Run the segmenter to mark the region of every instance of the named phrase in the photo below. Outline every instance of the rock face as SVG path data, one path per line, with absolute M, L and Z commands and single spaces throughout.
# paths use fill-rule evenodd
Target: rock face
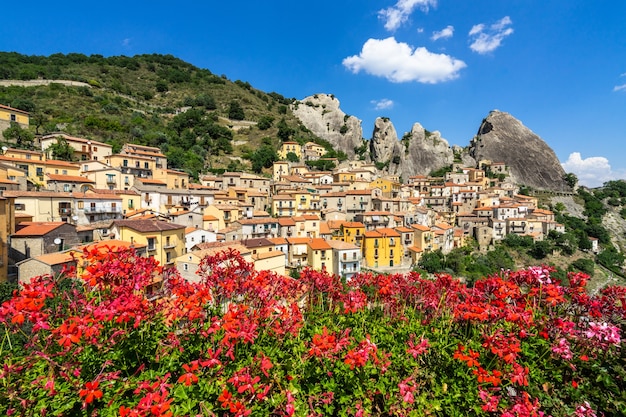
M 468 151 L 470 156 L 478 162 L 482 160 L 490 160 L 494 162 L 504 162 L 509 168 L 509 173 L 512 181 L 518 184 L 532 187 L 538 189 L 556 191 L 571 191 L 570 187 L 562 180 L 565 173 L 555 153 L 543 140 L 510 114 L 494 110 L 483 120 L 477 134 L 471 141 Z
M 290 107 L 293 113 L 302 123 L 306 127 L 310 130 L 317 136 L 326 140 L 331 143 L 336 150 L 340 150 L 346 153 L 351 160 L 355 155 L 355 149 L 362 146 L 362 132 L 361 121 L 355 117 L 346 115 L 339 107 L 340 103 L 333 95 L 321 94 L 307 97 Z
M 454 153 L 446 140 L 442 138 L 439 132 L 428 132 L 418 123 L 414 124 L 411 131 L 403 137 L 401 141 L 398 139 L 396 131 L 390 120 L 386 118 L 378 118 L 375 123 L 373 135 L 370 144 L 370 156 L 373 162 L 385 164 L 384 172 L 394 175 L 398 175 L 405 180 L 414 175 L 426 175 L 433 171 L 453 163 Z

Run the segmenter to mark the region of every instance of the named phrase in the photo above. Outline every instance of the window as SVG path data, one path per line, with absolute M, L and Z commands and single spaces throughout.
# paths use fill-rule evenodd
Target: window
M 69 192 L 70 190 L 70 185 L 68 184 L 64 184 L 63 189 L 64 192 Z
M 124 159 L 123 162 L 123 167 L 128 167 L 128 160 Z
M 94 146 L 93 149 L 94 152 L 97 152 L 98 150 L 98 148 Z
M 145 169 L 149 169 L 149 164 L 150 163 L 146 162 L 145 161 L 144 166 Z
M 80 200 L 77 203 L 77 208 L 79 209 L 83 209 L 84 207 L 84 201 Z
M 11 114 L 10 116 L 10 120 L 13 122 L 17 121 L 16 120 L 16 116 L 15 114 Z
M 68 171 L 66 170 L 62 170 L 62 175 L 67 175 L 68 173 Z
M 183 265 L 183 269 L 184 271 L 188 271 L 189 268 L 187 263 L 184 263 Z
M 166 263 L 170 263 L 171 261 L 172 255 L 171 257 L 171 252 L 166 252 Z
M 148 250 L 155 250 L 155 239 L 154 237 L 150 237 L 147 239 L 148 245 Z

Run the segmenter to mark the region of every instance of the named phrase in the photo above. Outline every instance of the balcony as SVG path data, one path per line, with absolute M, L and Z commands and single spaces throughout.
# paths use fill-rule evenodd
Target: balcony
M 94 207 L 90 206 L 88 207 L 84 207 L 83 211 L 86 214 L 109 213 L 121 213 L 121 207 L 117 207 L 97 206 Z
M 106 179 L 106 183 L 110 185 L 115 185 L 116 183 L 116 179 L 113 177 L 107 177 Z
M 172 249 L 176 247 L 176 242 L 166 242 L 164 246 L 163 245 L 163 249 Z
M 72 213 L 72 209 L 67 207 L 60 207 L 59 210 L 59 214 L 70 214 Z

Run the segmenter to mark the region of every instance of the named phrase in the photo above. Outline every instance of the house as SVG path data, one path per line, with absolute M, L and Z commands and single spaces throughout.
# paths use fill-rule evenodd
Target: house
M 134 177 L 131 173 L 123 174 L 119 168 L 111 167 L 100 161 L 90 161 L 81 163 L 81 174 L 94 182 L 94 188 L 98 189 L 121 190 L 129 190 L 134 184 Z
M 279 223 L 278 219 L 268 217 L 264 218 L 250 218 L 240 219 L 232 223 L 241 225 L 242 240 L 248 239 L 278 237 L 279 233 Z
M 281 275 L 285 275 L 286 254 L 279 250 L 275 250 L 275 251 L 258 254 L 254 254 L 251 256 L 255 271 L 269 271 Z
M 292 141 L 282 142 L 281 149 L 277 152 L 280 159 L 287 159 L 287 154 L 292 153 L 296 156 L 298 160 L 302 159 L 302 148 L 300 144 Z
M 184 253 L 185 247 L 185 226 L 173 224 L 165 221 L 148 219 L 146 220 L 117 220 L 113 222 L 109 228 L 115 239 L 123 240 L 135 244 L 145 244 L 147 247 L 147 255 L 155 258 L 162 266 L 172 266 L 177 258 Z
M 48 191 L 58 192 L 85 192 L 88 190 L 93 188 L 95 183 L 91 180 L 89 178 L 78 175 L 45 174 Z
M 338 240 L 331 240 L 326 242 L 332 248 L 332 268 L 328 271 L 340 276 L 346 280 L 350 280 L 353 276 L 361 271 L 361 266 L 362 256 L 360 247 L 356 245 Z
M 379 229 L 365 232 L 363 240 L 363 261 L 366 266 L 372 268 L 388 267 L 401 266 L 403 258 L 403 252 L 401 240 L 401 234 L 390 228 L 381 228 Z
M 106 226 L 113 220 L 122 219 L 122 213 L 123 201 L 121 196 L 114 194 L 108 194 L 89 192 L 84 193 L 78 193 L 74 195 L 75 206 L 73 213 L 76 218 L 75 223 L 79 225 L 83 225 L 96 224 L 100 222 L 107 222 L 101 226 Z
M 45 191 L 5 191 L 3 196 L 15 198 L 15 208 L 16 214 L 26 213 L 33 216 L 33 220 L 37 222 L 53 222 L 57 221 L 68 222 L 73 221 L 73 217 L 75 213 L 74 205 L 75 197 L 72 193 Z
M 174 190 L 183 189 L 188 189 L 189 181 L 189 173 L 177 170 L 162 168 L 156 168 L 153 173 L 153 178 L 165 182 L 166 188 Z
M 190 252 L 193 246 L 199 243 L 212 242 L 217 242 L 217 232 L 210 231 L 195 227 L 186 227 L 185 230 L 185 252 Z
M 29 113 L 25 111 L 0 104 L 0 133 L 10 127 L 11 123 L 17 123 L 20 127 L 24 128 L 28 128 L 29 124 Z
M 81 243 L 77 233 L 76 226 L 65 222 L 23 222 L 15 232 L 11 236 L 11 240 L 9 257 L 15 262 L 19 262 L 25 259 L 49 253 L 58 252 L 65 250 Z
M 112 154 L 112 146 L 105 143 L 83 138 L 73 137 L 64 133 L 53 133 L 42 136 L 39 140 L 41 146 L 41 150 L 46 153 L 49 158 L 53 156 L 49 150 L 52 145 L 58 143 L 59 140 L 64 140 L 74 151 L 73 156 L 73 160 L 83 161 L 96 160 L 103 161 Z
M 332 269 L 333 267 L 333 253 L 332 248 L 328 242 L 321 238 L 308 239 L 307 246 L 307 265 L 316 270 L 326 270 L 330 273 L 333 273 Z

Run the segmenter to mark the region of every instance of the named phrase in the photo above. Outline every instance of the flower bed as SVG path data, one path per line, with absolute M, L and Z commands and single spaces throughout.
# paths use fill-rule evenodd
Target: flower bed
M 306 269 L 298 280 L 255 271 L 237 253 L 229 252 L 205 259 L 200 267 L 201 283 L 188 283 L 173 270 L 165 271 L 152 259 L 138 257 L 132 252 L 109 254 L 86 253 L 88 267 L 78 275 L 70 270 L 58 277 L 38 277 L 0 307 L 2 370 L 0 376 L 0 412 L 10 415 L 163 416 L 470 416 L 567 416 L 626 415 L 625 363 L 622 335 L 626 309 L 626 288 L 609 286 L 596 296 L 589 296 L 585 290 L 587 275 L 570 273 L 568 284 L 551 281 L 549 268 L 537 267 L 484 278 L 469 287 L 445 274 L 428 281 L 415 273 L 388 275 L 361 274 L 345 284 L 337 276 Z M 146 298 L 146 290 L 159 277 L 166 276 L 162 295 Z

